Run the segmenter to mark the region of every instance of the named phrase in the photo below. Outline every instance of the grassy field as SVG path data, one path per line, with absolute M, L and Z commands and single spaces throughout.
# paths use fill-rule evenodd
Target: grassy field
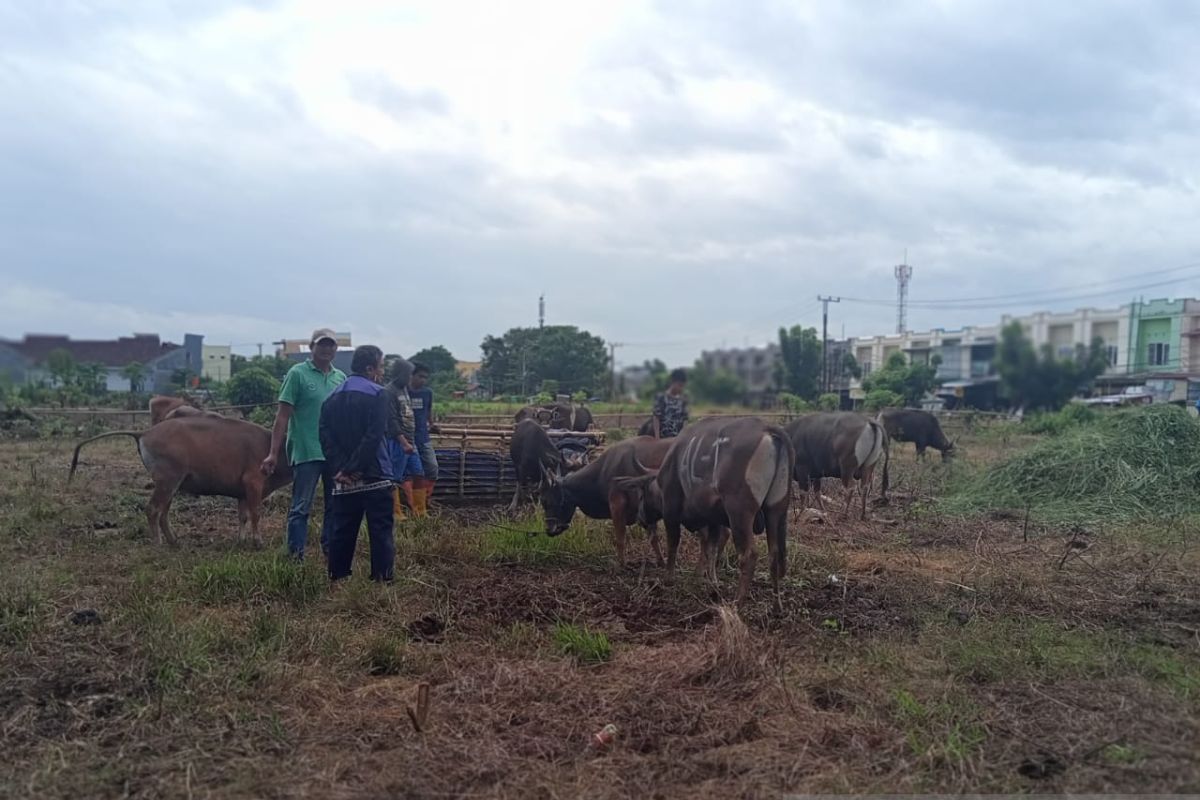
M 742 797 L 787 792 L 1200 792 L 1200 523 L 1194 517 L 1083 523 L 1001 507 L 975 514 L 937 501 L 961 476 L 1042 441 L 1005 429 L 963 441 L 959 466 L 914 465 L 911 448 L 895 454 L 897 503 L 875 509 L 872 521 L 791 526 L 788 579 L 776 600 L 761 566 L 753 600 L 734 613 L 694 575 L 699 548 L 686 539 L 681 576 L 664 586 L 643 538 L 634 537 L 632 568 L 616 569 L 605 524 L 581 522 L 557 540 L 525 536 L 537 519 L 504 519 L 487 510 L 449 512 L 397 529 L 397 581 L 386 588 L 367 583 L 365 561 L 356 562 L 354 578 L 330 590 L 317 557 L 301 567 L 237 543 L 233 500 L 179 498 L 172 513 L 180 547 L 165 549 L 147 541 L 143 508 L 148 480 L 128 441 L 97 444 L 73 486 L 65 486 L 70 441 L 0 442 L 0 752 L 0 794 L 13 797 L 399 796 L 424 797 Z M 264 526 L 280 542 L 287 490 L 269 500 Z M 611 722 L 618 728 L 612 744 L 594 748 L 591 737 Z M 428 685 L 428 713 L 417 731 L 418 695 Z M 734 594 L 734 574 L 723 570 L 723 597 Z

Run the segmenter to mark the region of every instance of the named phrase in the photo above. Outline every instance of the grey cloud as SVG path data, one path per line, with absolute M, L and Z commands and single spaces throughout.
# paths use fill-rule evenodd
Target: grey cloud
M 399 120 L 409 119 L 418 114 L 447 115 L 450 109 L 448 100 L 442 93 L 429 89 L 411 90 L 399 85 L 385 75 L 374 73 L 357 73 L 348 77 L 351 94 L 355 99 L 378 108 L 389 115 Z

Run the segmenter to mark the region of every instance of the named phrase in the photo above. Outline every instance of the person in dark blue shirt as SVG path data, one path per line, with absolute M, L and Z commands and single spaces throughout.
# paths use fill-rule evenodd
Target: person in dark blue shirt
M 428 503 L 432 496 L 438 475 L 438 463 L 431 437 L 434 427 L 432 423 L 433 392 L 428 385 L 431 370 L 428 366 L 419 362 L 414 362 L 412 375 L 409 386 L 409 391 L 415 422 L 414 444 L 421 461 L 421 474 L 413 476 L 413 508 L 416 516 L 423 516 L 427 514 Z
M 333 582 L 349 577 L 360 526 L 365 515 L 370 543 L 371 580 L 390 582 L 394 576 L 395 547 L 393 534 L 392 477 L 393 472 L 387 439 L 392 403 L 382 387 L 384 367 L 382 350 L 372 345 L 362 345 L 354 351 L 351 376 L 331 393 L 322 406 L 319 427 L 321 446 L 333 474 L 333 522 L 328 555 L 328 574 Z

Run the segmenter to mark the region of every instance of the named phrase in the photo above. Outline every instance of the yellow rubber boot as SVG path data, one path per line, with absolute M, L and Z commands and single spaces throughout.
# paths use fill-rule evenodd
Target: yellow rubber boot
M 406 519 L 403 505 L 401 501 L 401 491 L 399 486 L 393 486 L 393 512 L 395 521 L 402 521 Z
M 423 488 L 414 488 L 412 492 L 413 506 L 414 516 L 419 517 L 423 517 L 427 516 L 427 489 Z

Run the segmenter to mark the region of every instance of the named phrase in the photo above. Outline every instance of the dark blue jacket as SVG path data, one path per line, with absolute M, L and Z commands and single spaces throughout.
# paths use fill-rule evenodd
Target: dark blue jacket
M 433 393 L 431 388 L 427 386 L 419 390 L 410 392 L 415 423 L 414 444 L 421 445 L 432 441 L 429 429 L 433 402 Z
M 322 406 L 319 431 L 322 449 L 332 472 L 357 473 L 366 481 L 389 479 L 393 473 L 386 441 L 387 428 L 390 414 L 390 401 L 383 388 L 363 376 L 352 375 L 332 392 Z

